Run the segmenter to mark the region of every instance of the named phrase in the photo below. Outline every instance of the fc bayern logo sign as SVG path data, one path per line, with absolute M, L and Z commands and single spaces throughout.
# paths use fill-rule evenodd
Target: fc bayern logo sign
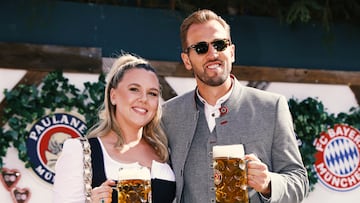
M 357 129 L 347 125 L 342 124 L 338 124 L 326 132 L 324 132 L 313 142 L 317 151 L 315 158 L 316 158 L 314 167 L 321 182 L 327 187 L 333 190 L 340 191 L 349 191 L 357 188 L 360 184 L 360 160 L 359 156 L 360 152 L 360 133 Z
M 85 135 L 87 128 L 86 124 L 78 117 L 74 115 L 67 113 L 54 113 L 43 117 L 37 121 L 31 127 L 29 132 L 29 136 L 26 143 L 27 147 L 27 153 L 31 162 L 31 166 L 34 171 L 40 178 L 49 183 L 53 185 L 55 173 L 55 164 L 57 160 L 61 153 L 63 144 L 66 139 L 72 138 L 76 138 Z

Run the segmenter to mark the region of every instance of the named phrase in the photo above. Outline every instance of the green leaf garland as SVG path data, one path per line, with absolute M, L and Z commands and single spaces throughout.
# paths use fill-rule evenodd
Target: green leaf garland
M 27 127 L 30 124 L 44 116 L 47 111 L 53 112 L 57 109 L 64 109 L 69 112 L 73 110 L 84 116 L 88 126 L 92 126 L 96 122 L 98 109 L 101 105 L 104 97 L 103 93 L 105 88 L 105 75 L 100 73 L 98 81 L 93 83 L 87 82 L 84 85 L 84 89 L 82 92 L 73 85 L 69 83 L 68 79 L 64 77 L 62 72 L 56 71 L 48 74 L 44 79 L 39 87 L 20 85 L 11 91 L 5 90 L 4 92 L 6 105 L 4 109 L 2 122 L 7 124 L 1 127 L 0 134 L 0 169 L 4 166 L 3 158 L 6 154 L 7 150 L 11 145 L 17 149 L 19 153 L 19 159 L 23 161 L 26 167 L 30 167 L 30 163 L 27 154 L 26 143 L 29 133 Z
M 11 91 L 5 90 L 4 92 L 6 105 L 4 109 L 2 121 L 5 125 L 0 128 L 0 169 L 4 167 L 3 157 L 6 156 L 7 149 L 11 146 L 15 147 L 19 153 L 19 159 L 23 161 L 26 167 L 30 167 L 30 163 L 27 154 L 26 143 L 29 133 L 27 126 L 45 115 L 48 110 L 52 112 L 60 108 L 64 109 L 68 111 L 76 110 L 79 114 L 84 116 L 88 128 L 95 124 L 97 120 L 98 111 L 102 104 L 104 96 L 105 82 L 105 74 L 100 74 L 97 82 L 92 83 L 88 82 L 84 82 L 84 90 L 80 91 L 73 84 L 69 84 L 69 80 L 63 76 L 63 72 L 56 71 L 48 74 L 44 79 L 39 87 L 20 85 Z M 314 155 L 317 151 L 313 145 L 314 140 L 324 131 L 338 123 L 345 123 L 359 129 L 360 127 L 360 107 L 352 107 L 349 114 L 340 112 L 337 116 L 327 113 L 321 101 L 313 98 L 308 98 L 302 101 L 291 99 L 288 102 L 293 119 L 295 131 L 299 141 L 299 148 L 305 165 L 309 175 L 310 187 L 312 191 L 317 181 L 317 175 L 313 168 L 315 160 Z
M 340 113 L 336 116 L 332 114 L 327 113 L 321 101 L 315 98 L 308 98 L 302 101 L 298 101 L 295 99 L 290 99 L 288 102 L 289 106 L 293 119 L 295 132 L 300 142 L 299 148 L 302 155 L 303 162 L 307 169 L 310 186 L 310 190 L 313 192 L 314 186 L 317 182 L 317 175 L 313 167 L 315 160 L 315 156 L 316 150 L 313 144 L 314 140 L 319 137 L 322 132 L 327 131 L 328 128 L 332 128 L 336 124 L 342 123 L 350 125 L 358 129 L 359 129 L 360 125 L 360 107 L 354 107 L 350 109 L 350 114 Z

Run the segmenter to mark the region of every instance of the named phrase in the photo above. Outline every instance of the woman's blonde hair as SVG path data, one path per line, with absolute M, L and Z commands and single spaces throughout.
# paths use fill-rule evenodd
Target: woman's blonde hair
M 124 139 L 123 139 L 119 124 L 117 122 L 115 116 L 116 106 L 112 105 L 110 99 L 110 92 L 112 88 L 116 88 L 118 84 L 123 78 L 127 71 L 134 68 L 143 69 L 153 72 L 157 75 L 156 71 L 149 63 L 149 62 L 142 58 L 134 55 L 128 54 L 123 54 L 114 62 L 111 68 L 106 77 L 106 83 L 104 101 L 99 112 L 99 120 L 89 131 L 87 136 L 90 138 L 93 137 L 97 137 L 105 135 L 112 131 L 115 132 L 118 137 L 117 146 L 121 147 L 124 143 Z M 155 150 L 159 156 L 162 161 L 167 161 L 169 157 L 168 148 L 168 143 L 167 138 L 164 133 L 160 125 L 160 120 L 162 112 L 160 102 L 159 103 L 156 113 L 154 117 L 149 123 L 144 126 L 143 131 L 143 137 Z

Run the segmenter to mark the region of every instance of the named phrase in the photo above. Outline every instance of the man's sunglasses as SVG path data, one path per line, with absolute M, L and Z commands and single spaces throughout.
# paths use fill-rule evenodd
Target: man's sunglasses
M 209 48 L 209 44 L 210 44 L 218 51 L 224 51 L 227 47 L 231 45 L 231 43 L 229 39 L 217 39 L 219 40 L 214 40 L 214 41 L 209 43 L 203 41 L 196 44 L 192 45 L 185 49 L 184 53 L 189 53 L 190 49 L 194 49 L 198 55 L 207 53 Z

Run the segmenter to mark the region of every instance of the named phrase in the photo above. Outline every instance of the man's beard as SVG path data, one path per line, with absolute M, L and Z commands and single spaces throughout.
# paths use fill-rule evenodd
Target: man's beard
M 229 77 L 230 73 L 226 72 L 227 70 L 228 69 L 224 68 L 222 73 L 213 77 L 209 77 L 206 73 L 205 71 L 201 73 L 201 75 L 196 72 L 194 67 L 195 67 L 191 61 L 190 62 L 193 68 L 193 72 L 192 70 L 194 76 L 203 83 L 209 86 L 215 87 L 218 86 L 222 85 L 226 80 Z M 222 63 L 224 67 L 225 64 Z
M 201 75 L 193 71 L 193 73 L 195 76 L 197 78 L 202 82 L 207 85 L 210 86 L 214 87 L 222 85 L 225 82 L 229 75 L 229 73 L 225 72 L 223 72 L 220 74 L 213 77 L 209 77 L 204 71 Z

